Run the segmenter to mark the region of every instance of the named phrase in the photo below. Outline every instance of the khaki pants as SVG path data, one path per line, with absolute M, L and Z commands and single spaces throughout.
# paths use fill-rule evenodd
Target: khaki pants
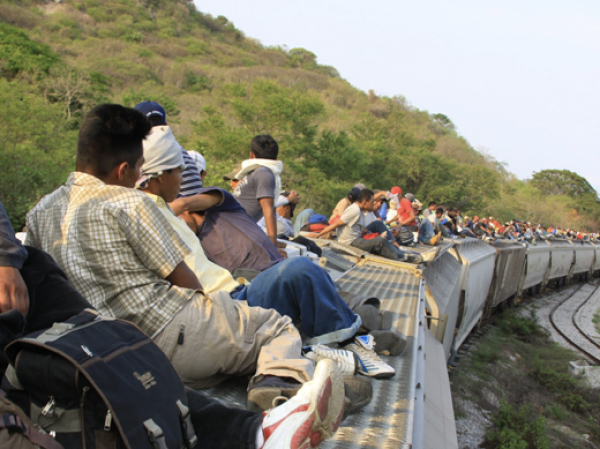
M 165 352 L 186 385 L 195 389 L 208 387 L 222 381 L 227 375 L 271 375 L 294 378 L 302 383 L 313 378 L 314 364 L 301 356 L 301 338 L 289 317 L 283 317 L 274 310 L 248 306 L 245 301 L 234 300 L 225 292 L 214 292 L 208 297 L 198 291 L 194 296 L 163 330 L 154 338 L 154 342 Z M 183 331 L 183 343 L 179 345 L 178 340 Z

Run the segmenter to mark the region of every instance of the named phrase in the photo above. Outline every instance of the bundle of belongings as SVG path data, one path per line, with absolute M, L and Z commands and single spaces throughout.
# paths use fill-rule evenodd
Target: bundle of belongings
M 313 214 L 308 220 L 307 224 L 301 228 L 301 232 L 319 232 L 329 225 L 329 221 L 324 215 L 318 214 Z

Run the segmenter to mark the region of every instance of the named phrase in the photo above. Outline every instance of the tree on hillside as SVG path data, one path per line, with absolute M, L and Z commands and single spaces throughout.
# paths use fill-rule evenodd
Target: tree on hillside
M 598 194 L 585 178 L 580 176 L 576 173 L 566 170 L 543 170 L 539 172 L 534 172 L 531 182 L 531 184 L 543 193 L 550 195 L 564 195 L 574 198 L 590 196 L 598 200 Z

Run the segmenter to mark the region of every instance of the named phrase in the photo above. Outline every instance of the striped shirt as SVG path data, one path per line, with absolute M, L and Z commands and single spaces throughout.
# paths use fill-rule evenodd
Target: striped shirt
M 203 185 L 201 177 L 193 159 L 186 150 L 182 148 L 182 154 L 185 165 L 186 165 L 182 172 L 182 180 L 179 195 L 185 197 L 197 194 Z
M 65 272 L 73 286 L 102 313 L 131 321 L 139 327 L 152 338 L 163 328 L 194 294 L 194 290 L 173 286 L 165 279 L 185 257 L 190 251 L 152 201 L 144 193 L 129 188 L 105 184 L 96 177 L 83 173 L 71 173 L 65 185 L 43 198 L 27 215 L 27 244 L 48 252 Z

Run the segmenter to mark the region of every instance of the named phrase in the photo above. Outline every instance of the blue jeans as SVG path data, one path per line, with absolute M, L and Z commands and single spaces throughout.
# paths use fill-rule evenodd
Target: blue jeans
M 429 245 L 432 238 L 435 237 L 435 233 L 431 224 L 429 220 L 426 219 L 421 222 L 419 229 L 418 241 L 426 245 Z
M 241 288 L 231 294 L 234 299 L 246 300 L 249 305 L 275 309 L 282 315 L 288 315 L 295 324 L 300 323 L 301 332 L 310 339 L 307 344 L 327 344 L 341 342 L 354 336 L 361 325 L 361 320 L 359 316 L 353 313 L 337 292 L 335 285 L 326 271 L 303 256 L 285 260 L 259 274 L 248 287 Z
M 390 241 L 393 241 L 393 237 L 391 232 L 383 222 L 384 221 L 376 220 L 367 225 L 366 228 L 369 232 L 381 234 L 386 231 L 386 239 Z
M 406 253 L 397 248 L 387 240 L 381 237 L 377 237 L 369 240 L 361 238 L 356 239 L 352 241 L 351 246 L 361 249 L 370 253 L 394 260 L 406 260 Z

